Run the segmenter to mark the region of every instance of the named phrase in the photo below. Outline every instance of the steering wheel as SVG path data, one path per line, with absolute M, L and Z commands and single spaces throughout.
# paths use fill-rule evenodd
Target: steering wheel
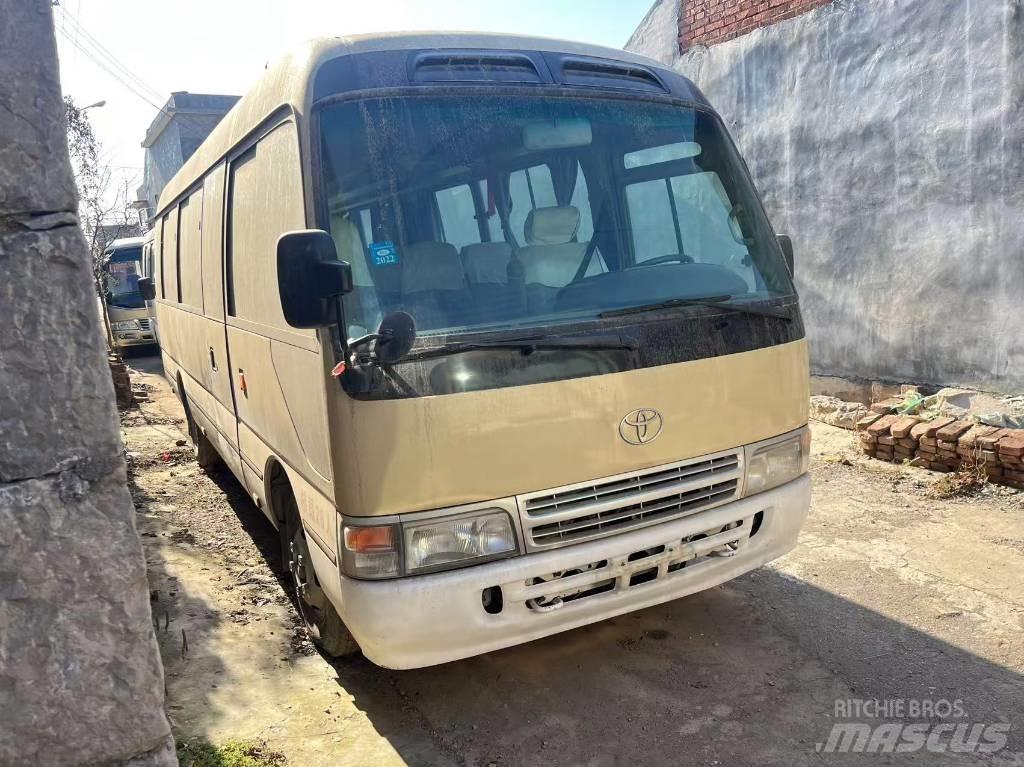
M 694 263 L 693 258 L 689 256 L 681 254 L 670 254 L 639 262 L 636 266 L 650 266 L 674 262 L 686 264 Z

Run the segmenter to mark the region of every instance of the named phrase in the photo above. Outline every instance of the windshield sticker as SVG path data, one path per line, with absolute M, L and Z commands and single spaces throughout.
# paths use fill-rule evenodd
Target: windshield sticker
M 392 241 L 384 241 L 386 242 L 372 243 L 368 246 L 375 266 L 381 266 L 394 265 L 399 263 L 399 259 L 397 250 Z

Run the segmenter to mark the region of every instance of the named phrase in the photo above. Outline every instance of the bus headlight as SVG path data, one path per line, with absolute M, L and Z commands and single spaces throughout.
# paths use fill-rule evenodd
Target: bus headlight
M 133 320 L 118 321 L 111 323 L 111 329 L 117 331 L 140 330 L 141 327 L 138 321 L 133 319 Z
M 483 514 L 443 519 L 431 520 L 403 525 L 406 574 L 412 574 L 418 571 L 440 569 L 474 563 L 479 560 L 499 557 L 517 552 L 517 538 L 509 515 L 504 511 L 495 510 Z
M 746 462 L 746 485 L 745 495 L 751 495 L 769 490 L 793 480 L 805 473 L 808 469 L 810 440 L 810 430 L 804 429 L 800 434 L 788 439 L 761 447 L 756 445 L 749 447 Z
M 347 576 L 363 579 L 385 579 L 455 568 L 516 554 L 519 550 L 516 531 L 509 513 L 504 510 L 494 508 L 458 516 L 372 525 L 345 521 L 342 530 L 342 570 Z

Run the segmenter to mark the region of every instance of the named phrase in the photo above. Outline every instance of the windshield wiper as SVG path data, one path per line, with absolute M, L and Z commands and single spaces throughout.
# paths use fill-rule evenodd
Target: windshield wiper
M 728 302 L 733 296 L 725 295 L 723 296 L 711 296 L 699 299 L 681 298 L 675 298 L 653 303 L 604 311 L 599 314 L 599 318 L 607 318 L 623 316 L 679 307 L 696 306 L 703 306 L 723 309 L 729 311 L 776 318 L 791 322 L 792 318 L 789 314 L 782 311 L 763 307 L 756 307 Z
M 413 361 L 453 355 L 472 351 L 502 349 L 518 350 L 527 355 L 539 350 L 573 349 L 586 350 L 635 350 L 637 345 L 615 337 L 570 338 L 539 335 L 537 336 L 489 341 L 454 342 L 438 347 L 415 350 L 400 358 L 397 362 Z

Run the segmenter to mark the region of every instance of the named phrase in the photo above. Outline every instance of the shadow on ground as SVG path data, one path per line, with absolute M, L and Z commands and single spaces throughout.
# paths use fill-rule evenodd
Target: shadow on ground
M 507 765 L 822 764 L 815 747 L 829 738 L 837 702 L 849 699 L 961 700 L 966 717 L 946 721 L 987 724 L 1024 722 L 1024 676 L 808 583 L 764 567 L 729 584 L 684 599 L 513 648 L 432 668 L 408 671 L 384 670 L 361 658 L 332 661 L 340 685 L 409 764 Z M 948 753 L 827 755 L 828 763 L 892 763 L 923 758 L 926 764 L 976 764 L 975 754 Z M 269 531 L 269 525 L 243 494 L 235 512 Z M 277 561 L 276 537 L 253 531 L 269 564 Z M 1007 750 L 1021 750 L 1021 734 L 1011 730 Z M 886 720 L 860 719 L 874 726 Z

